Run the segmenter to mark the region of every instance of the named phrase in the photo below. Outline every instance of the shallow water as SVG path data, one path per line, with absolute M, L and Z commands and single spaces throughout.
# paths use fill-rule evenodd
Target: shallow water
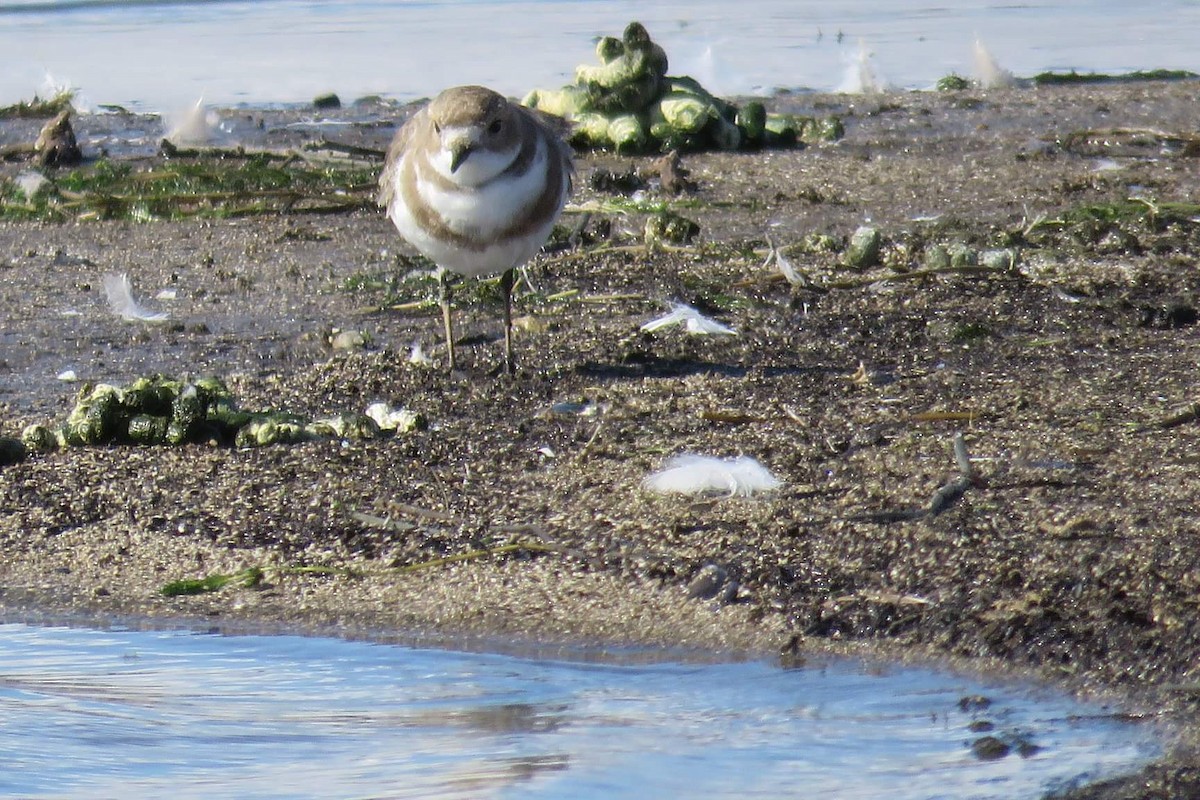
M 181 111 L 203 96 L 211 104 L 305 102 L 322 92 L 337 91 L 345 100 L 375 93 L 403 100 L 429 95 L 457 83 L 484 83 L 512 95 L 568 82 L 577 63 L 592 62 L 595 37 L 619 32 L 630 19 L 640 19 L 672 57 L 672 72 L 692 74 L 718 94 L 742 94 L 780 87 L 829 91 L 854 82 L 863 51 L 879 84 L 922 89 L 948 73 L 973 74 L 974 40 L 980 38 L 1002 67 L 1024 77 L 1047 69 L 1116 72 L 1153 68 L 1200 69 L 1200 53 L 1194 46 L 1200 7 L 1194 0 L 1155 0 L 1138 4 L 1115 0 L 1045 0 L 1038 2 L 913 3 L 885 0 L 831 3 L 820 0 L 753 0 L 732 6 L 721 0 L 645 4 L 628 0 L 443 0 L 439 2 L 256 0 L 252 2 L 169 2 L 78 0 L 0 2 L 0 103 L 14 102 L 55 85 L 81 89 L 81 104 L 119 104 L 138 110 Z
M 764 663 L 645 663 L 576 651 L 577 660 L 548 660 L 291 636 L 228 636 L 182 631 L 101 630 L 0 624 L 0 797 L 41 797 L 243 797 L 620 797 L 1032 798 L 1056 787 L 1133 769 L 1159 750 L 1151 730 L 1045 690 L 973 680 L 943 672 L 910 668 L 869 669 L 848 661 L 789 671 Z M 984 735 L 1029 742 L 1037 751 L 984 762 L 973 755 L 969 744 Z M 995 728 L 989 733 L 968 728 L 986 722 Z M 959 702 L 979 694 L 991 704 Z

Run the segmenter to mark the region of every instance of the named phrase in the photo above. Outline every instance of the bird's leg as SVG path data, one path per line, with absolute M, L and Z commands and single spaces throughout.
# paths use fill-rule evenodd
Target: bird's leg
M 510 268 L 501 275 L 500 282 L 500 287 L 504 295 L 505 304 L 504 315 L 505 336 L 504 341 L 504 368 L 511 375 L 514 371 L 514 365 L 512 349 L 512 293 L 515 280 L 515 269 Z
M 440 303 L 448 352 L 448 370 L 453 372 L 456 368 L 453 328 L 451 312 L 451 289 L 449 271 L 442 268 L 439 272 L 440 296 Z

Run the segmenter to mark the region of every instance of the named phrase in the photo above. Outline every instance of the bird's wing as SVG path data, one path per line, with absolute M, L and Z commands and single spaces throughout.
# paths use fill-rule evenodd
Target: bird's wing
M 397 172 L 399 168 L 404 154 L 408 147 L 411 140 L 425 115 L 423 108 L 410 118 L 397 132 L 390 143 L 385 159 L 384 166 L 379 179 L 379 191 L 377 197 L 377 203 L 385 209 L 389 207 L 394 197 Z
M 518 109 L 532 118 L 534 123 L 549 130 L 553 134 L 552 139 L 554 143 L 555 151 L 561 159 L 567 180 L 567 195 L 571 194 L 573 189 L 574 165 L 574 152 L 571 146 L 567 141 L 571 133 L 572 124 L 562 117 L 548 113 L 539 109 L 516 105 Z

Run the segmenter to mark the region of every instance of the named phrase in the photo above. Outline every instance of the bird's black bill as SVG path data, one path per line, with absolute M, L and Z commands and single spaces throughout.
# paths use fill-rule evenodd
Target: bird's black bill
M 456 148 L 452 151 L 451 158 L 450 169 L 452 173 L 457 171 L 457 170 L 473 151 L 472 147 L 468 145 Z

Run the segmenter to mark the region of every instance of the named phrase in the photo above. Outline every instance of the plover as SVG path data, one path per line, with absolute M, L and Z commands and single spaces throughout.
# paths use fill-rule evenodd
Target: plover
M 379 201 L 403 238 L 438 266 L 441 285 L 441 305 L 451 371 L 456 367 L 448 271 L 469 277 L 500 275 L 505 302 L 505 368 L 512 372 L 512 290 L 516 271 L 545 244 L 571 190 L 573 168 L 570 148 L 546 118 L 482 86 L 461 86 L 445 90 L 401 127 L 391 144 L 380 179 Z

